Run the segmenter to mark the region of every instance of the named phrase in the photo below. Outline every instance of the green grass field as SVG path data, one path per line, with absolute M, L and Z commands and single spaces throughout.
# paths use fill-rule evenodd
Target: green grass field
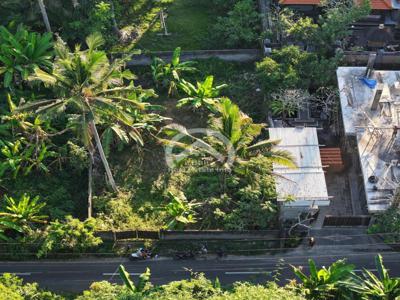
M 168 8 L 167 26 L 168 30 L 171 34 L 170 36 L 162 36 L 163 30 L 159 19 L 143 36 L 138 43 L 138 47 L 147 50 L 169 51 L 179 46 L 186 50 L 211 49 L 215 49 L 219 47 L 218 42 L 212 40 L 210 36 L 210 29 L 215 22 L 218 15 L 214 8 L 211 0 L 175 0 Z

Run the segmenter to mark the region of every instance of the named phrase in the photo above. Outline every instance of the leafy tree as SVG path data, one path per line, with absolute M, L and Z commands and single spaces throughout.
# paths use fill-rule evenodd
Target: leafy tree
M 76 253 L 81 253 L 87 250 L 95 247 L 102 243 L 102 240 L 94 235 L 95 225 L 95 219 L 88 219 L 82 222 L 78 219 L 75 219 L 68 215 L 63 223 L 56 220 L 55 222 L 51 222 L 44 232 L 44 239 L 37 254 L 38 257 L 44 257 L 51 253 L 56 253 L 60 251 L 66 251 Z
M 340 54 L 328 59 L 302 50 L 296 46 L 287 46 L 277 50 L 273 50 L 271 57 L 267 57 L 256 64 L 257 74 L 264 91 L 268 94 L 276 92 L 285 89 L 306 89 L 330 85 L 334 80 L 335 69 L 341 58 Z
M 400 295 L 400 277 L 390 277 L 388 271 L 383 264 L 382 256 L 379 254 L 375 257 L 375 261 L 378 277 L 370 271 L 365 269 L 363 272 L 363 278 L 358 277 L 351 282 L 346 282 L 346 287 L 347 287 L 358 294 L 361 295 L 362 299 L 370 299 L 374 300 L 383 299 L 397 299 Z
M 170 220 L 165 227 L 170 230 L 175 229 L 183 229 L 184 226 L 191 223 L 196 223 L 197 221 L 195 217 L 196 213 L 195 214 L 194 208 L 199 205 L 192 202 L 188 202 L 183 194 L 178 197 L 169 191 L 168 196 L 170 198 L 170 202 L 163 208 L 166 212 Z
M 215 112 L 216 108 L 216 104 L 222 99 L 220 96 L 220 91 L 228 85 L 224 84 L 215 87 L 213 86 L 214 80 L 214 76 L 207 76 L 204 82 L 197 82 L 197 86 L 195 86 L 189 82 L 188 82 L 183 79 L 179 82 L 178 86 L 188 97 L 183 98 L 178 101 L 177 107 L 182 107 L 188 105 L 192 106 L 195 110 L 203 106 L 211 111 Z
M 253 46 L 259 36 L 258 32 L 259 30 L 259 15 L 257 11 L 255 1 L 251 0 L 240 0 L 235 3 L 232 10 L 229 11 L 226 17 L 219 17 L 217 23 L 214 27 L 214 31 L 216 32 L 216 38 L 224 41 L 228 47 L 234 47 L 238 46 L 243 47 Z
M 323 267 L 318 270 L 315 263 L 312 259 L 309 259 L 310 276 L 305 275 L 299 266 L 299 268 L 292 266 L 295 274 L 299 278 L 301 282 L 300 290 L 305 294 L 307 299 L 329 299 L 336 296 L 346 283 L 354 277 L 354 266 L 346 263 L 344 260 L 339 260 L 335 262 L 327 268 Z
M 371 10 L 370 1 L 366 0 L 363 0 L 359 5 L 351 1 L 340 1 L 331 7 L 328 7 L 325 13 L 319 17 L 318 24 L 319 22 L 319 29 L 315 36 L 317 50 L 322 54 L 326 54 L 330 52 L 336 40 L 341 40 L 350 35 L 350 25 L 368 15 Z
M 182 75 L 186 73 L 192 73 L 196 71 L 195 62 L 191 61 L 181 62 L 180 55 L 181 57 L 181 48 L 179 47 L 174 50 L 172 58 L 170 63 L 166 63 L 163 59 L 157 57 L 152 60 L 151 68 L 153 79 L 156 85 L 168 90 L 168 95 L 172 96 L 177 93 L 177 87 L 182 78 Z
M 129 85 L 125 85 L 124 80 L 132 80 L 135 76 L 128 70 L 122 71 L 127 58 L 114 60 L 110 62 L 105 52 L 97 49 L 105 43 L 100 34 L 93 34 L 86 39 L 88 50 L 81 50 L 79 46 L 72 52 L 62 40 L 58 40 L 55 47 L 57 56 L 51 73 L 40 69 L 35 69 L 35 75 L 30 79 L 40 81 L 47 85 L 52 87 L 55 95 L 54 99 L 46 99 L 32 102 L 23 106 L 18 110 L 33 110 L 38 114 L 53 118 L 66 113 L 68 118 L 67 128 L 72 129 L 81 140 L 87 149 L 89 154 L 88 217 L 92 214 L 92 172 L 94 161 L 94 151 L 98 150 L 110 184 L 115 192 L 117 188 L 96 126 L 106 121 L 109 127 L 111 122 L 120 129 L 117 133 L 121 134 L 124 130 L 124 138 L 138 140 L 139 132 L 135 125 L 135 116 L 145 109 L 149 104 L 141 102 L 143 89 L 135 86 L 131 81 Z
M 41 34 L 34 32 L 29 32 L 24 26 L 19 25 L 14 35 L 5 27 L 0 25 L 0 77 L 2 77 L 4 87 L 7 88 L 12 89 L 16 86 L 22 87 L 22 84 L 27 81 L 29 76 L 33 73 L 35 68 L 42 68 L 47 71 L 51 68 L 52 46 L 52 36 L 49 34 Z
M 4 209 L 0 214 L 0 218 L 10 221 L 23 227 L 28 227 L 34 223 L 45 223 L 48 216 L 40 214 L 41 210 L 46 206 L 46 203 L 40 203 L 38 196 L 31 198 L 28 194 L 24 194 L 17 200 L 6 195 L 4 196 L 5 204 L 6 205 Z

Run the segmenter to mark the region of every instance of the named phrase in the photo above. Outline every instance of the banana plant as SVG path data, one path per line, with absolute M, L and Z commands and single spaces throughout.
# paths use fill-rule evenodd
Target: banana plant
M 130 279 L 130 275 L 129 274 L 125 269 L 123 265 L 119 265 L 119 273 L 120 277 L 129 291 L 133 294 L 137 293 L 141 293 L 144 292 L 146 287 L 150 280 L 151 273 L 149 268 L 146 268 L 146 271 L 139 276 L 139 280 L 137 284 L 135 286 L 135 283 Z
M 163 208 L 168 215 L 170 220 L 167 223 L 166 228 L 171 230 L 174 229 L 183 229 L 184 226 L 191 223 L 196 223 L 197 219 L 195 217 L 196 213 L 193 209 L 201 204 L 186 201 L 185 195 L 177 196 L 170 192 L 168 192 L 168 197 L 170 198 L 170 202 Z
M 178 87 L 188 96 L 178 101 L 177 107 L 182 107 L 188 105 L 195 109 L 197 109 L 204 106 L 212 112 L 216 112 L 216 105 L 223 99 L 220 95 L 221 90 L 228 86 L 225 84 L 219 85 L 214 87 L 214 76 L 207 76 L 204 82 L 197 82 L 196 86 L 191 83 L 186 81 L 183 79 L 179 82 Z
M 33 32 L 28 32 L 24 26 L 19 26 L 15 34 L 11 33 L 6 27 L 0 25 L 0 75 L 3 79 L 3 84 L 4 88 L 12 89 L 16 85 L 20 85 L 27 80 L 30 75 L 33 74 L 35 68 L 41 68 L 47 70 L 51 69 L 52 47 L 52 38 L 51 34 L 41 34 Z
M 24 231 L 24 230 L 21 226 L 6 219 L 2 218 L 0 218 L 0 240 L 8 241 L 12 240 L 7 236 L 6 232 L 12 230 L 13 230 L 19 233 L 23 233 Z
M 400 277 L 390 277 L 388 270 L 384 266 L 382 257 L 379 253 L 375 258 L 375 262 L 378 275 L 376 275 L 370 271 L 365 269 L 363 273 L 362 277 L 358 277 L 354 280 L 345 284 L 348 288 L 358 294 L 364 299 L 368 299 L 377 300 L 384 299 L 388 300 L 395 299 L 400 296 Z
M 0 213 L 0 217 L 6 220 L 23 227 L 23 228 L 33 223 L 46 223 L 47 215 L 41 215 L 40 212 L 47 204 L 39 201 L 39 196 L 31 198 L 29 195 L 25 193 L 18 200 L 6 195 L 4 196 L 4 200 L 6 205 L 4 211 Z
M 20 138 L 13 142 L 0 140 L 0 157 L 2 157 L 0 164 L 0 178 L 6 174 L 6 172 L 11 172 L 13 177 L 13 178 L 17 178 L 21 171 L 25 177 L 34 169 L 48 173 L 49 170 L 47 165 L 48 159 L 57 157 L 57 153 L 50 150 L 48 145 L 44 142 L 37 144 L 30 143 L 24 138 Z
M 156 85 L 163 88 L 168 89 L 168 95 L 171 96 L 177 94 L 177 86 L 181 78 L 184 73 L 192 73 L 197 70 L 194 66 L 195 62 L 191 61 L 181 62 L 180 58 L 181 54 L 181 48 L 179 47 L 174 50 L 171 62 L 167 63 L 162 59 L 157 57 L 153 59 L 151 66 L 152 74 L 153 79 Z
M 328 299 L 333 298 L 341 292 L 345 283 L 350 281 L 354 276 L 354 265 L 348 264 L 343 260 L 339 260 L 335 262 L 327 268 L 325 266 L 318 270 L 315 263 L 312 259 L 309 259 L 309 264 L 310 274 L 308 277 L 301 269 L 301 267 L 296 267 L 292 266 L 294 272 L 301 282 L 301 289 L 305 294 L 307 299 Z

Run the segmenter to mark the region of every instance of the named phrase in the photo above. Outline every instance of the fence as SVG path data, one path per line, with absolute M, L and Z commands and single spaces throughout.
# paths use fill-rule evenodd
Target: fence
M 218 58 L 222 60 L 234 62 L 251 62 L 256 61 L 262 58 L 262 52 L 257 49 L 228 49 L 226 50 L 204 50 L 186 51 L 182 51 L 181 56 L 182 61 L 201 59 Z M 158 57 L 163 59 L 167 61 L 171 60 L 173 52 L 171 51 L 158 51 L 144 54 L 134 55 L 131 61 L 126 64 L 129 66 L 141 66 L 150 65 L 152 61 L 152 57 Z
M 370 222 L 371 218 L 372 217 L 367 215 L 351 216 L 332 216 L 326 215 L 324 221 L 323 225 L 324 227 L 333 226 L 368 226 Z
M 400 66 L 400 52 L 384 52 L 379 54 L 376 59 L 374 66 L 374 68 L 394 69 L 398 69 Z M 358 52 L 354 51 L 344 51 L 344 61 L 345 65 L 362 66 L 366 66 L 369 58 L 370 53 L 375 53 L 377 52 L 362 51 Z
M 115 241 L 129 239 L 142 239 L 165 240 L 241 240 L 245 239 L 254 240 L 272 240 L 280 237 L 280 231 L 278 230 L 231 231 L 220 231 L 216 230 L 198 231 L 194 230 L 178 231 L 150 231 L 133 230 L 129 231 L 105 231 L 97 232 L 96 236 L 100 237 L 103 241 Z

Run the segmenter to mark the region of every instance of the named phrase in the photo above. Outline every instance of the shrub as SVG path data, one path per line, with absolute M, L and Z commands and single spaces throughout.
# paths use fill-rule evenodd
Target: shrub
M 132 200 L 133 196 L 130 192 L 119 191 L 118 194 L 107 193 L 102 196 L 94 198 L 94 208 L 97 213 L 96 218 L 96 230 L 130 230 L 134 229 L 151 230 L 159 229 L 162 224 L 158 223 L 158 219 L 153 216 L 153 214 L 148 214 L 145 207 L 141 207 L 140 211 L 134 211 L 133 204 L 134 200 Z M 157 214 L 165 215 L 161 211 L 157 211 Z
M 209 298 L 209 300 L 299 300 L 304 299 L 303 297 L 298 295 L 292 290 L 286 287 L 280 287 L 274 283 L 270 283 L 265 286 L 263 285 L 252 285 L 248 283 L 239 283 L 234 286 L 232 291 L 225 292 L 221 295 L 214 296 Z
M 13 275 L 5 273 L 0 278 L 0 293 L 1 299 L 10 300 L 56 300 L 60 300 L 65 299 L 62 297 L 47 291 L 40 290 L 37 283 L 31 283 L 23 284 L 23 280 Z
M 38 252 L 37 256 L 42 257 L 46 256 L 50 253 L 56 253 L 59 251 L 66 251 L 74 253 L 82 253 L 91 248 L 93 248 L 101 244 L 102 240 L 99 238 L 94 236 L 95 220 L 93 219 L 88 219 L 83 222 L 70 216 L 67 216 L 64 222 L 54 221 L 46 229 L 44 233 L 44 240 Z
M 389 208 L 386 212 L 382 214 L 377 216 L 375 222 L 369 227 L 368 232 L 372 234 L 377 233 L 385 233 L 384 241 L 388 243 L 396 243 L 400 241 L 400 209 L 396 208 Z
M 260 35 L 258 34 L 259 28 L 259 17 L 254 0 L 239 0 L 228 13 L 226 17 L 220 17 L 214 27 L 218 39 L 224 40 L 228 47 L 249 47 L 254 45 Z
M 129 291 L 125 287 L 120 285 L 112 284 L 106 281 L 99 282 L 95 282 L 91 284 L 89 290 L 84 291 L 83 294 L 77 297 L 76 300 L 102 300 L 119 299 L 123 298 L 126 299 L 130 299 L 128 295 L 129 295 Z

